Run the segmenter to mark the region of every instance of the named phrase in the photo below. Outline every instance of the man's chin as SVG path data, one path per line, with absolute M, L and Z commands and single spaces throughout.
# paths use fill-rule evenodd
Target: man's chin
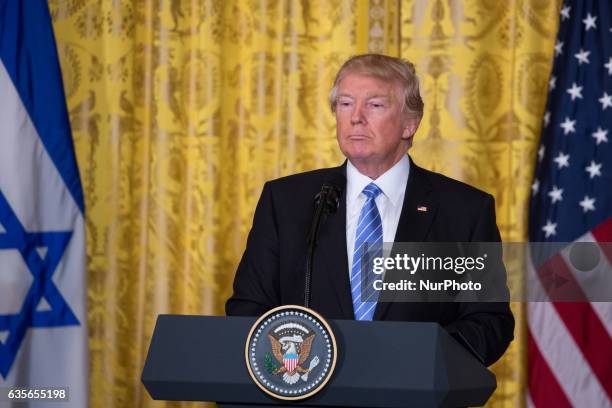
M 353 163 L 367 163 L 373 160 L 373 156 L 371 153 L 367 152 L 345 152 L 345 157 Z
M 342 147 L 341 145 L 341 150 L 346 157 L 353 162 L 358 161 L 362 161 L 366 160 L 373 158 L 374 155 L 370 147 L 367 143 L 359 141 L 355 141 L 346 143 Z

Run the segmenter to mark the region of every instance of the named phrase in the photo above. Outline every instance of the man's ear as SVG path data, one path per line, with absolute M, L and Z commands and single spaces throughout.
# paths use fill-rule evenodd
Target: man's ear
M 402 135 L 402 139 L 406 140 L 410 140 L 410 142 L 416 131 L 420 123 L 421 118 L 417 117 L 408 117 L 405 122 L 405 124 Z

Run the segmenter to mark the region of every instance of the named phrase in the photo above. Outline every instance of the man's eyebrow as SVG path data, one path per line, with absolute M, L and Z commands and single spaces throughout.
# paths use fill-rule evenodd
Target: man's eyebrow
M 369 95 L 366 95 L 366 99 L 380 98 L 389 99 L 390 97 L 390 95 L 384 94 L 373 94 Z M 336 96 L 338 97 L 344 97 L 355 98 L 353 95 L 345 93 L 341 93 Z

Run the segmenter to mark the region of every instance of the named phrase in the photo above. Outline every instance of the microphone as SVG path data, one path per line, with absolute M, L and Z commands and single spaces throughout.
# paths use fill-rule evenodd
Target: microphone
M 314 197 L 315 215 L 308 237 L 308 243 L 310 243 L 317 240 L 318 236 L 318 229 L 323 222 L 326 216 L 335 212 L 339 206 L 339 200 L 342 189 L 336 185 L 326 181 L 322 186 L 321 191 Z
M 307 256 L 305 266 L 304 306 L 309 308 L 311 299 L 311 285 L 314 255 L 318 240 L 319 231 L 326 219 L 328 215 L 335 213 L 339 206 L 340 196 L 342 193 L 343 187 L 346 183 L 344 175 L 336 174 L 331 178 L 324 182 L 319 193 L 315 195 L 314 202 L 315 210 L 310 230 L 307 237 Z
M 325 182 L 322 186 L 321 191 L 316 195 L 314 200 L 315 206 L 323 205 L 323 210 L 329 214 L 334 213 L 337 209 L 339 205 L 339 196 L 342 190 L 337 186 L 329 182 Z

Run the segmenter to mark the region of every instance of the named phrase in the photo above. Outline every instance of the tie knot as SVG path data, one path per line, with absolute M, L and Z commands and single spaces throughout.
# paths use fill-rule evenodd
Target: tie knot
M 376 184 L 372 183 L 370 183 L 364 188 L 362 192 L 366 195 L 368 199 L 375 199 L 382 191 Z

